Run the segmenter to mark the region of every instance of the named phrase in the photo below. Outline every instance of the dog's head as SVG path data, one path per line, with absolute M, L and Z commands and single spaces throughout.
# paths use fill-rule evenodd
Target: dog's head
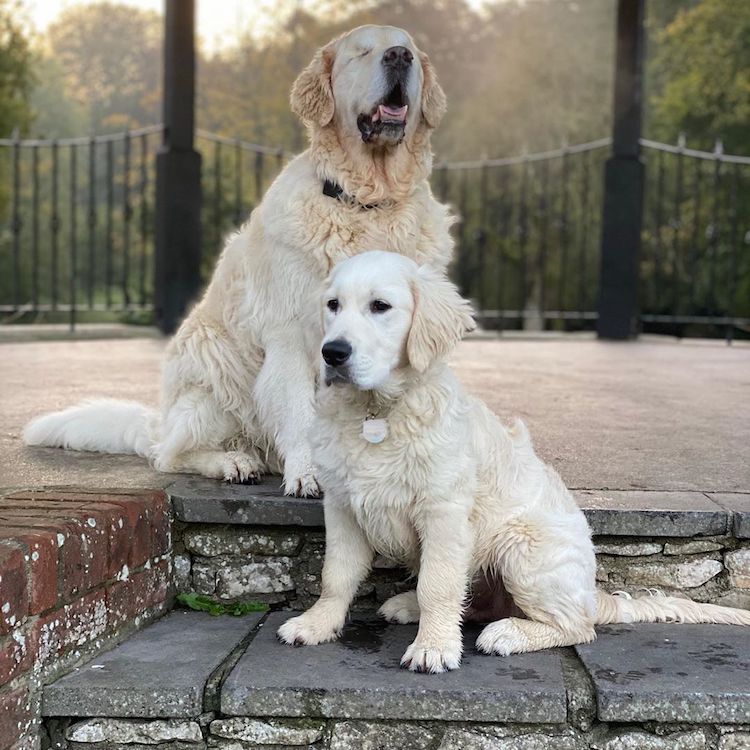
M 312 61 L 298 77 L 292 88 L 291 105 L 294 112 L 314 130 L 333 126 L 342 134 L 355 135 L 370 147 L 396 146 L 406 140 L 420 127 L 436 128 L 445 111 L 445 97 L 426 54 L 419 51 L 407 31 L 393 27 L 368 25 L 357 28 L 337 38 L 318 51 Z
M 453 349 L 465 333 L 474 328 L 470 304 L 459 295 L 454 285 L 438 272 L 427 266 L 418 267 L 413 261 L 399 254 L 381 251 L 370 251 L 345 260 L 335 266 L 328 280 L 323 305 L 322 377 L 326 384 L 349 384 L 361 390 L 387 389 L 397 379 L 400 383 L 408 370 L 424 373 L 433 362 Z

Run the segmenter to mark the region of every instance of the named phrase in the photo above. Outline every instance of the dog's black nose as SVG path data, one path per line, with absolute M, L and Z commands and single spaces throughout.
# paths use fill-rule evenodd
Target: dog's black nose
M 352 347 L 348 342 L 342 339 L 338 339 L 325 343 L 322 348 L 322 355 L 325 362 L 332 367 L 336 367 L 345 363 L 352 353 Z
M 407 70 L 413 61 L 413 55 L 411 51 L 405 47 L 401 46 L 393 46 L 385 51 L 383 55 L 382 61 L 385 66 L 400 70 Z

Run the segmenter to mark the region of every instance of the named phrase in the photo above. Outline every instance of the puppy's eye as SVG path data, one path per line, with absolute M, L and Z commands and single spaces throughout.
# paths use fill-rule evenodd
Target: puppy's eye
M 339 309 L 339 303 L 338 299 L 334 298 L 327 301 L 327 307 L 330 311 L 335 312 Z
M 370 305 L 370 309 L 372 313 L 383 313 L 391 309 L 392 306 L 388 303 L 382 300 L 374 300 Z

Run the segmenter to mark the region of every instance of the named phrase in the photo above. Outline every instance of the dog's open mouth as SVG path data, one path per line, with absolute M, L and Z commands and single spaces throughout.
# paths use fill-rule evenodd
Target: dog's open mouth
M 324 378 L 326 386 L 330 386 L 334 384 L 349 384 L 352 382 L 348 367 L 332 367 L 326 364 Z
M 364 143 L 369 143 L 377 140 L 382 135 L 387 142 L 398 143 L 402 139 L 407 121 L 408 103 L 401 83 L 396 83 L 388 94 L 374 109 L 371 113 L 359 115 L 357 123 Z

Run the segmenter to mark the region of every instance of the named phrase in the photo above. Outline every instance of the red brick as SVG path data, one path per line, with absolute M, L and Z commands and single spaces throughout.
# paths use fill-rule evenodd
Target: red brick
M 12 634 L 0 640 L 0 688 L 28 670 L 31 666 L 33 659 L 31 640 L 22 628 L 17 628 Z
M 22 548 L 12 543 L 0 542 L 0 635 L 4 635 L 17 626 L 19 622 L 25 618 L 28 612 L 29 602 L 29 594 L 27 580 L 27 570 L 24 559 L 24 552 Z
M 59 609 L 38 618 L 31 626 L 29 648 L 34 652 L 34 661 L 39 668 L 46 666 L 62 655 L 74 648 L 80 648 L 89 642 L 99 637 L 108 630 L 110 622 L 107 610 L 106 592 L 103 588 L 85 595 Z
M 128 549 L 126 562 L 131 570 L 135 569 L 141 566 L 152 556 L 151 503 L 137 498 L 123 498 L 109 501 L 123 511 L 124 517 L 123 527 L 127 526 L 129 530 Z M 115 547 L 115 554 L 120 555 L 119 545 Z
M 169 504 L 165 494 L 162 494 L 155 504 L 152 520 L 152 556 L 160 556 L 166 554 L 171 548 L 171 522 L 169 512 Z
M 34 718 L 31 707 L 29 694 L 26 689 L 19 689 L 11 692 L 0 692 L 0 750 L 6 750 L 12 746 L 27 733 L 31 726 Z
M 133 619 L 147 610 L 165 601 L 169 592 L 169 563 L 165 560 L 139 572 L 132 574 L 127 581 L 116 582 L 109 587 L 107 593 L 107 605 L 111 626 L 117 627 Z
M 44 530 L 30 529 L 11 525 L 0 529 L 0 539 L 8 539 L 23 545 L 25 552 L 25 557 L 29 570 L 29 614 L 37 614 L 55 606 L 58 596 L 58 560 L 59 556 L 57 534 L 52 530 Z
M 28 510 L 48 510 L 59 511 L 68 508 L 75 510 L 82 507 L 87 503 L 80 501 L 58 500 L 53 501 L 49 500 L 19 499 L 11 498 L 0 499 L 0 516 L 6 511 L 19 509 Z

